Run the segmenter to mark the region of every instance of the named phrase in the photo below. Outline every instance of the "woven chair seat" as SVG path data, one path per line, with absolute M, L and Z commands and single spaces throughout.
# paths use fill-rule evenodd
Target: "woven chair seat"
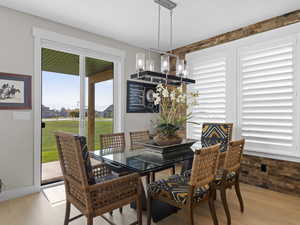
M 148 192 L 152 195 L 160 195 L 168 198 L 175 201 L 179 204 L 186 204 L 188 197 L 188 192 L 190 187 L 189 183 L 190 177 L 189 175 L 185 173 L 184 175 L 175 175 L 171 176 L 167 179 L 162 179 L 152 183 L 148 185 Z M 199 202 L 208 194 L 209 186 L 207 185 L 202 187 L 196 188 L 196 189 L 194 193 L 193 200 L 195 202 Z

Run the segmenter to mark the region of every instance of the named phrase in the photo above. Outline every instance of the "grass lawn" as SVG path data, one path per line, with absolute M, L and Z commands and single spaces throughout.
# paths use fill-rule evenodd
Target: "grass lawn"
M 74 120 L 56 120 L 54 121 L 45 121 L 46 125 L 46 127 L 42 129 L 42 163 L 54 161 L 58 160 L 58 156 L 54 134 L 55 131 L 64 131 L 74 133 L 78 133 L 79 131 L 79 122 Z M 95 124 L 96 136 L 95 140 L 96 150 L 100 145 L 99 138 L 99 134 L 112 133 L 112 130 L 113 124 L 112 120 L 96 120 Z

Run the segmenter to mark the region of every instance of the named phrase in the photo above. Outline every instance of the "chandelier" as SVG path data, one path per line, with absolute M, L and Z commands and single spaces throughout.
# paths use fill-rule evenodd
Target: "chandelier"
M 185 60 L 179 58 L 179 56 L 172 54 L 173 30 L 173 11 L 177 4 L 169 0 L 153 0 L 158 6 L 158 21 L 157 44 L 157 48 L 151 48 L 142 52 L 136 54 L 136 73 L 130 76 L 131 79 L 135 79 L 142 80 L 154 83 L 162 83 L 172 85 L 178 85 L 191 83 L 195 83 L 195 81 L 186 77 L 188 72 Z M 168 52 L 160 50 L 160 41 L 161 7 L 162 7 L 170 11 L 170 35 L 169 46 L 170 50 Z M 151 52 L 157 53 L 161 55 L 161 64 L 160 71 L 155 71 L 155 63 L 153 59 L 151 59 Z M 176 61 L 176 75 L 170 75 L 170 58 L 173 57 Z

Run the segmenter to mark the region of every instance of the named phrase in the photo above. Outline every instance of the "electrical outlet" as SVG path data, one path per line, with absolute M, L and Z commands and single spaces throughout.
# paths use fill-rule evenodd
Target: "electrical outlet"
M 265 164 L 261 164 L 261 169 L 260 167 L 261 172 L 262 172 L 266 173 L 268 168 L 267 169 L 267 165 Z

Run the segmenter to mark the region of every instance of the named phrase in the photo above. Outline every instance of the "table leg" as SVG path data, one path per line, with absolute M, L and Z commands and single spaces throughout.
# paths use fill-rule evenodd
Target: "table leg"
M 191 169 L 192 167 L 193 159 L 189 159 L 191 160 L 185 160 L 182 164 L 181 175 L 186 171 Z
M 146 185 L 150 184 L 151 180 L 150 182 L 150 175 L 151 177 L 150 173 L 147 173 L 146 176 Z

